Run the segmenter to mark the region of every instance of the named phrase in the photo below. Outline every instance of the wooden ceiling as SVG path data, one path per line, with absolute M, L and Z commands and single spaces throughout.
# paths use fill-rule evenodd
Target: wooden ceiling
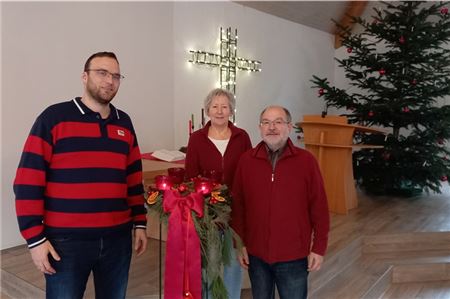
M 336 27 L 332 20 L 333 19 L 344 25 L 350 25 L 351 18 L 347 15 L 360 16 L 364 12 L 367 6 L 367 1 L 235 1 L 235 2 L 278 17 L 323 31 L 330 33 L 335 35 L 335 48 L 340 47 L 341 43 L 340 39 L 336 31 Z
M 345 11 L 342 15 L 341 17 L 338 21 L 338 23 L 345 27 L 349 26 L 351 28 L 352 26 L 351 21 L 353 16 L 354 17 L 358 17 L 362 15 L 362 14 L 365 10 L 367 5 L 367 1 L 348 1 Z M 342 46 L 342 40 L 339 34 L 339 30 L 335 27 L 335 47 L 336 49 Z

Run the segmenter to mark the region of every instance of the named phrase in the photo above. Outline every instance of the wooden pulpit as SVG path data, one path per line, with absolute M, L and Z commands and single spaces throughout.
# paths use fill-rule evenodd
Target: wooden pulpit
M 316 158 L 319 164 L 323 178 L 330 212 L 341 214 L 347 214 L 348 210 L 356 208 L 358 204 L 353 173 L 352 156 L 352 151 L 357 149 L 374 148 L 381 148 L 384 146 L 353 144 L 353 134 L 358 131 L 369 133 L 386 134 L 384 130 L 349 124 L 346 117 L 329 115 L 323 117 L 320 115 L 305 115 L 303 119 L 299 124 L 303 130 L 304 136 L 303 141 L 307 150 L 309 150 Z

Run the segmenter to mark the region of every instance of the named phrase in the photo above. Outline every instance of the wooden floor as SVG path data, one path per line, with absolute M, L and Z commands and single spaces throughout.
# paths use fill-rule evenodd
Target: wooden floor
M 374 198 L 359 194 L 359 207 L 351 211 L 346 215 L 331 215 L 331 229 L 327 256 L 322 270 L 309 276 L 309 298 L 384 298 L 388 299 L 407 298 L 450 298 L 450 188 L 446 187 L 441 195 L 433 194 L 407 199 L 378 197 Z M 2 299 L 17 298 L 44 298 L 45 281 L 40 273 L 35 269 L 25 245 L 1 251 Z M 147 252 L 140 258 L 133 257 L 127 294 L 127 298 L 159 298 L 159 241 L 151 239 Z M 90 281 L 84 298 L 94 298 L 92 283 Z M 243 290 L 241 298 L 252 299 L 250 290 Z

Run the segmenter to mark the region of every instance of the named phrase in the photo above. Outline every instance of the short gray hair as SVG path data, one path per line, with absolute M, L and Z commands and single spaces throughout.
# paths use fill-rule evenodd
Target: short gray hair
M 216 88 L 209 92 L 209 93 L 205 99 L 204 104 L 204 108 L 206 113 L 208 113 L 212 101 L 214 97 L 219 96 L 223 96 L 227 97 L 230 108 L 231 115 L 234 115 L 235 110 L 235 106 L 236 104 L 234 95 L 230 92 L 224 89 L 218 88 Z
M 285 113 L 286 117 L 286 121 L 291 124 L 292 118 L 291 114 L 288 109 L 282 106 L 272 105 L 273 106 L 268 106 L 265 108 L 263 110 L 260 115 L 260 122 L 262 121 L 262 117 L 266 110 L 273 108 L 278 108 L 282 109 Z

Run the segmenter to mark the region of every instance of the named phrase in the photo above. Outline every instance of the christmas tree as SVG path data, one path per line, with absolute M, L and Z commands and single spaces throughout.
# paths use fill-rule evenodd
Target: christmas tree
M 450 96 L 450 17 L 448 13 L 447 3 L 431 2 L 407 1 L 403 2 L 381 2 L 382 8 L 374 8 L 374 16 L 369 21 L 358 17 L 353 19 L 354 24 L 362 27 L 361 33 L 352 33 L 348 27 L 340 26 L 343 46 L 348 50 L 344 59 L 336 59 L 349 82 L 350 88 L 342 89 L 332 86 L 326 78 L 313 77 L 314 88 L 318 88 L 319 98 L 324 100 L 327 106 L 345 110 L 350 123 L 384 128 L 389 131 L 387 136 L 374 136 L 362 134 L 355 136 L 356 142 L 384 145 L 382 149 L 361 150 L 353 153 L 355 179 L 368 193 L 411 196 L 423 191 L 431 191 L 440 192 L 443 182 L 447 181 L 450 174 L 450 154 L 447 141 L 450 136 L 450 105 L 444 105 L 444 98 Z

